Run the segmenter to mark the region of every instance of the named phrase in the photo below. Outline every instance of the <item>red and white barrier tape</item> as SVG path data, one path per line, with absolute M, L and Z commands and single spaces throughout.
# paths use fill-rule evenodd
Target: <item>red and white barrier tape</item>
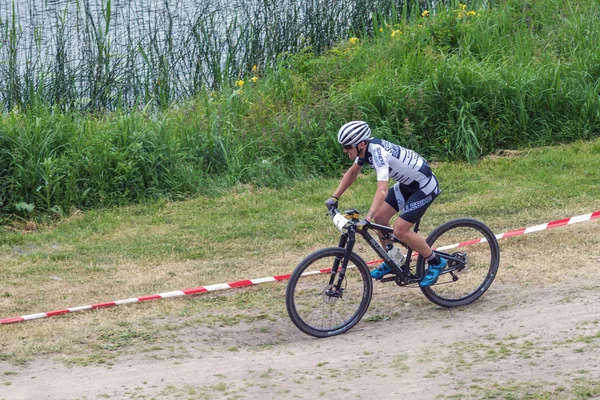
M 0 319 L 0 324 L 9 324 L 81 311 L 115 306 L 159 299 L 178 297 L 189 295 L 200 294 L 215 291 L 250 286 L 262 283 L 280 281 L 286 280 L 290 278 L 291 274 L 232 282 L 175 291 L 140 297 L 76 307 L 53 311 L 22 316 Z M 600 218 L 600 210 L 596 212 L 559 220 L 531 227 L 514 230 L 496 235 L 497 239 L 517 236 L 537 232 L 571 224 L 588 221 L 593 219 Z M 486 238 L 482 238 L 441 247 L 437 250 L 444 250 L 471 245 L 484 242 Z M 332 271 L 330 268 L 317 271 L 311 271 L 305 275 L 325 273 Z M 382 260 L 369 261 L 368 264 L 374 264 Z
M 10 324 L 35 319 L 49 317 L 57 315 L 92 309 L 103 308 L 152 300 L 184 296 L 198 294 L 227 289 L 249 286 L 261 283 L 288 280 L 291 274 L 278 276 L 255 279 L 238 281 L 229 283 L 218 284 L 157 294 L 153 295 L 114 301 L 70 308 L 48 312 L 8 318 L 0 320 L 0 324 Z

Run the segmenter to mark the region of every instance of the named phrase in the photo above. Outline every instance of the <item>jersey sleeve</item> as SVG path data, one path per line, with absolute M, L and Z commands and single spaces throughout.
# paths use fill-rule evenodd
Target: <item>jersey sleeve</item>
M 372 163 L 373 167 L 376 171 L 377 177 L 377 181 L 389 181 L 389 167 L 388 154 L 382 146 L 377 145 L 373 147 L 371 152 L 372 156 Z

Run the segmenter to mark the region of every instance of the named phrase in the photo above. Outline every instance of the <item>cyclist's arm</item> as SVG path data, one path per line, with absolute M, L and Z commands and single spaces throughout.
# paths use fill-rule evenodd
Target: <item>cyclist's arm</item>
M 383 204 L 388 193 L 388 181 L 378 180 L 377 183 L 377 189 L 375 194 L 373 200 L 372 204 L 366 216 L 366 218 L 369 222 L 372 221 L 374 216 Z
M 342 178 L 337 188 L 333 194 L 333 196 L 339 199 L 342 195 L 354 182 L 359 174 L 362 167 L 361 165 L 355 163 L 349 168 Z

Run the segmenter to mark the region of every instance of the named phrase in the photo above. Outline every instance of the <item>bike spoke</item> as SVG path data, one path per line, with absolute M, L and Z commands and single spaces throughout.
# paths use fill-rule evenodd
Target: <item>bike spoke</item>
M 481 223 L 470 220 L 462 220 L 464 221 L 449 225 L 444 229 L 439 230 L 431 244 L 433 248 L 455 248 L 451 250 L 444 250 L 449 254 L 458 258 L 463 257 L 466 261 L 465 265 L 455 261 L 450 261 L 449 270 L 443 271 L 435 285 L 422 289 L 426 296 L 435 303 L 446 306 L 456 306 L 470 303 L 479 297 L 489 286 L 493 280 L 498 266 L 499 254 L 497 242 L 487 227 Z M 492 240 L 481 241 L 477 240 L 487 234 Z M 458 247 L 452 245 L 460 242 L 466 245 Z
M 371 288 L 365 283 L 366 279 L 371 283 L 366 266 L 361 269 L 350 263 L 340 287 L 341 294 L 331 284 L 331 272 L 317 273 L 319 271 L 330 269 L 335 258 L 335 254 L 326 254 L 319 258 L 312 259 L 298 271 L 298 276 L 294 277 L 288 295 L 288 310 L 295 323 L 307 333 L 317 336 L 325 336 L 332 332 L 345 330 L 355 324 L 366 310 L 370 300 L 370 291 L 368 297 L 365 292 Z M 334 284 L 338 282 L 340 276 L 335 276 Z M 341 250 L 336 249 L 336 254 Z

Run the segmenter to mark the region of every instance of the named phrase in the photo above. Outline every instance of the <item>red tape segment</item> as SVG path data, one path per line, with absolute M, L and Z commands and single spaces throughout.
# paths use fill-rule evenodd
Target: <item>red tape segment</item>
M 86 310 L 105 308 L 114 306 L 181 296 L 200 294 L 209 292 L 234 288 L 239 288 L 269 282 L 283 281 L 289 279 L 291 274 L 269 277 L 252 279 L 206 286 L 169 292 L 140 297 L 76 307 L 41 313 L 0 319 L 0 324 L 11 324 L 36 319 L 43 318 Z M 600 211 L 550 222 L 545 224 L 515 230 L 496 235 L 497 239 L 512 237 L 541 231 L 571 224 L 588 221 L 593 219 L 600 218 Z M 445 246 L 437 250 L 440 250 L 466 246 L 480 243 L 486 239 L 482 238 Z M 331 269 L 322 269 L 324 270 L 310 272 L 305 274 L 331 273 Z M 369 261 L 367 264 L 374 264 L 382 260 Z

